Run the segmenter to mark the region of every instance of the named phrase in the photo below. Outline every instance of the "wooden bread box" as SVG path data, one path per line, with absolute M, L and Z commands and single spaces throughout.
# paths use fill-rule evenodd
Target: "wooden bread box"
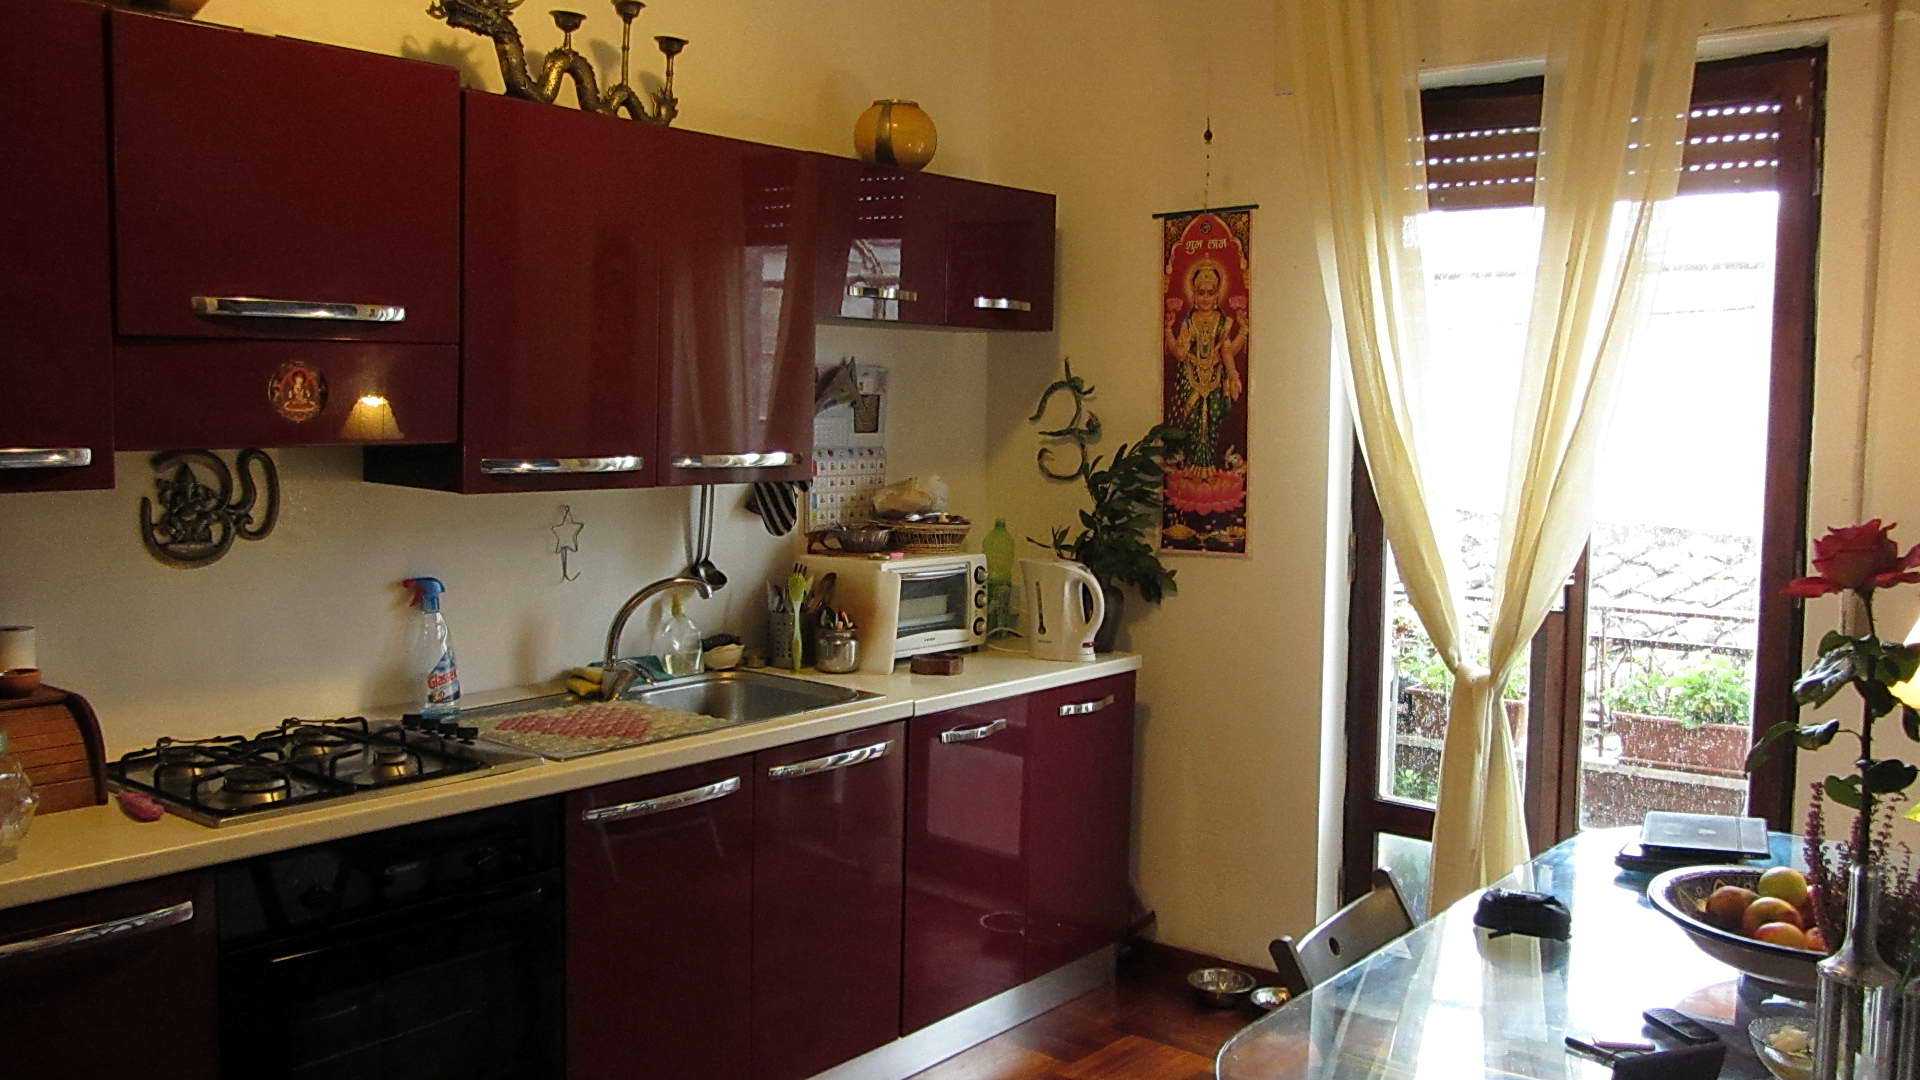
M 24 698 L 0 699 L 0 731 L 8 735 L 10 754 L 20 761 L 40 802 L 36 813 L 44 814 L 106 803 L 107 797 L 103 741 L 93 709 L 82 696 L 50 686 L 42 686 Z

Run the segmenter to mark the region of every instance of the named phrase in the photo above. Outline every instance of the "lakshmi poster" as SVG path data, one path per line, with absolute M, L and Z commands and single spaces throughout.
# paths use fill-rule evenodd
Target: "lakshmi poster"
M 1185 433 L 1184 445 L 1166 457 L 1161 547 L 1163 551 L 1245 555 L 1247 539 L 1248 376 L 1251 208 L 1198 212 L 1163 217 L 1163 421 Z

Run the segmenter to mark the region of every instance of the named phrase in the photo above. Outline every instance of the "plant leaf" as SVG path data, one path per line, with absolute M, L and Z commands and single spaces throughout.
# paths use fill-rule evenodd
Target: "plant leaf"
M 1920 777 L 1920 769 L 1897 759 L 1884 759 L 1873 762 L 1867 769 L 1865 775 L 1867 790 L 1877 795 L 1894 794 L 1904 790 Z
M 1852 643 L 1823 654 L 1793 685 L 1794 699 L 1801 704 L 1823 705 L 1854 677 L 1856 665 Z
M 1782 739 L 1794 734 L 1798 729 L 1794 721 L 1780 721 L 1771 726 L 1749 751 L 1744 766 L 1746 771 L 1751 772 L 1766 760 L 1767 754 L 1772 745 Z
M 1861 806 L 1861 795 L 1859 789 L 1860 780 L 1857 776 L 1843 778 L 1829 775 L 1823 785 L 1828 798 L 1841 805 L 1858 810 Z
M 1810 750 L 1825 746 L 1831 742 L 1839 732 L 1841 722 L 1837 719 L 1831 719 L 1823 723 L 1803 726 L 1797 729 L 1794 737 L 1796 745 L 1801 749 Z
M 1920 742 L 1920 711 L 1910 706 L 1905 706 L 1903 710 L 1902 723 L 1903 730 L 1910 739 Z

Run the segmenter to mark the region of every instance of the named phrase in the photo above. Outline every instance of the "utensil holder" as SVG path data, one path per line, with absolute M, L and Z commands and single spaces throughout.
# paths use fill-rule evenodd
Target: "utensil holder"
M 797 613 L 789 611 L 768 613 L 768 658 L 770 667 L 785 670 L 798 670 L 805 656 L 796 657 L 795 653 Z

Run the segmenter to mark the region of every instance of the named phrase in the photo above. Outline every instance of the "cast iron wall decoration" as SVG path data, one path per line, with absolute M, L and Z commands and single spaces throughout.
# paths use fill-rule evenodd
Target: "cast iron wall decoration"
M 445 21 L 450 27 L 469 31 L 493 40 L 507 95 L 552 104 L 566 81 L 571 78 L 581 110 L 611 115 L 624 111 L 631 119 L 667 126 L 677 117 L 677 99 L 673 93 L 674 59 L 687 45 L 686 39 L 663 35 L 654 38 L 666 61 L 663 88 L 645 95 L 653 101 L 651 109 L 630 83 L 629 67 L 632 23 L 646 5 L 638 0 L 614 0 L 613 8 L 624 23 L 621 59 L 621 81 L 601 93 L 592 63 L 572 47 L 572 33 L 584 24 L 584 14 L 556 9 L 550 13 L 564 37 L 561 47 L 549 53 L 537 81 L 528 66 L 524 45 L 511 16 L 524 0 L 434 0 L 426 10 L 431 17 Z
M 1078 452 L 1079 461 L 1072 471 L 1056 472 L 1050 467 L 1054 446 L 1042 445 L 1037 454 L 1038 466 L 1043 475 L 1055 480 L 1073 480 L 1084 476 L 1090 470 L 1089 444 L 1099 440 L 1101 433 L 1101 420 L 1084 403 L 1094 394 L 1094 388 L 1072 372 L 1069 360 L 1063 360 L 1064 376 L 1044 389 L 1030 421 L 1036 423 L 1041 421 L 1053 396 L 1062 391 L 1068 392 L 1073 402 L 1074 412 L 1067 425 L 1056 429 L 1040 431 L 1040 436 L 1057 444 L 1071 442 Z
M 176 566 L 197 567 L 217 561 L 227 553 L 235 539 L 261 540 L 274 530 L 279 510 L 280 492 L 276 466 L 264 451 L 250 448 L 239 451 L 232 471 L 220 457 L 205 449 L 176 450 L 159 453 L 151 460 L 155 471 L 159 513 L 154 513 L 154 501 L 144 496 L 140 499 L 140 532 L 148 551 L 159 560 Z M 266 500 L 258 515 L 254 512 L 263 486 Z M 237 470 L 241 490 L 238 498 L 234 498 L 234 474 Z M 214 481 L 214 487 L 202 482 L 197 466 Z M 256 484 L 253 471 L 258 468 L 261 483 Z

